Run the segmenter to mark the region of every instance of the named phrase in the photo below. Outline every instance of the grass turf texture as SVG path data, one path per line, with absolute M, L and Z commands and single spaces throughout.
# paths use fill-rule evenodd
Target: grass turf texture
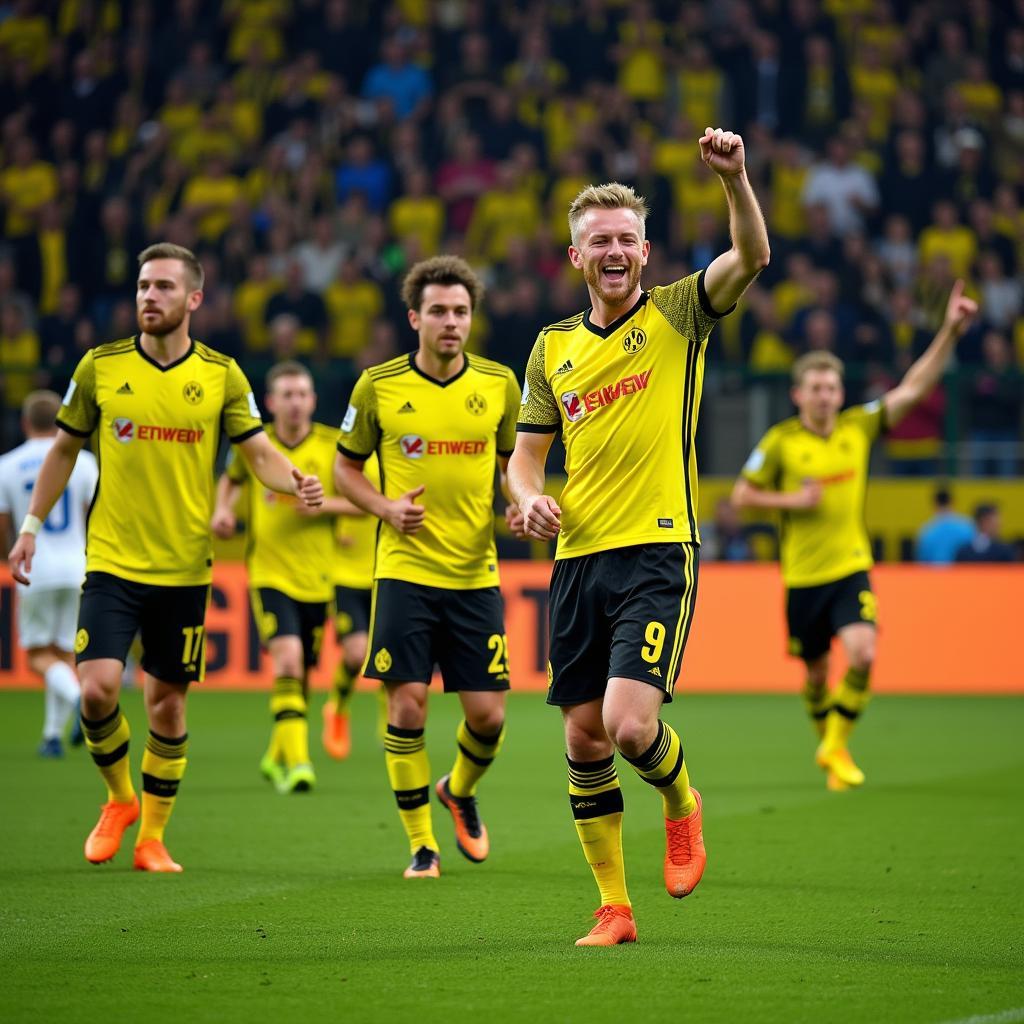
M 131 837 L 113 863 L 95 868 L 84 861 L 81 848 L 102 796 L 100 782 L 84 749 L 51 763 L 33 755 L 43 704 L 39 693 L 5 693 L 0 790 L 5 833 L 0 871 L 0 973 L 5 1021 L 189 1020 L 508 1021 L 618 1022 L 625 1018 L 706 1021 L 947 1021 L 1023 1007 L 1021 878 L 1024 700 L 878 698 L 855 739 L 869 782 L 861 792 L 829 794 L 812 762 L 813 740 L 796 698 L 682 696 L 666 713 L 682 735 L 693 779 L 703 792 L 709 863 L 701 888 L 684 902 L 672 901 L 662 889 L 660 801 L 621 760 L 628 878 L 641 936 L 637 946 L 578 951 L 571 942 L 588 929 L 597 898 L 569 814 L 558 714 L 534 694 L 511 698 L 507 746 L 481 789 L 481 807 L 493 841 L 490 861 L 474 866 L 456 852 L 448 814 L 433 800 L 444 877 L 438 882 L 402 880 L 407 854 L 373 729 L 373 695 L 356 696 L 354 757 L 341 765 L 316 754 L 320 786 L 312 795 L 277 796 L 257 773 L 267 728 L 266 695 L 198 692 L 190 700 L 190 763 L 168 837 L 169 850 L 187 869 L 180 877 L 131 872 Z M 427 735 L 434 777 L 449 769 L 458 702 L 434 696 Z M 137 780 L 145 726 L 139 694 L 126 694 Z

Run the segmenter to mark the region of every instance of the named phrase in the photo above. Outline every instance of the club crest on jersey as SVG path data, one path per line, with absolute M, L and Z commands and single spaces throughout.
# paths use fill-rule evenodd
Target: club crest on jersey
M 561 393 L 560 400 L 565 410 L 567 418 L 570 422 L 575 422 L 582 418 L 585 412 L 582 401 L 576 391 L 569 391 Z
M 635 353 L 641 350 L 645 346 L 647 339 L 645 332 L 637 327 L 633 327 L 623 338 L 622 345 L 625 352 L 630 353 Z
M 414 459 L 422 458 L 425 453 L 425 443 L 423 438 L 417 435 L 403 435 L 399 442 L 403 453 L 407 458 Z
M 190 381 L 183 387 L 183 396 L 188 403 L 192 405 L 197 405 L 201 403 L 204 396 L 204 392 L 202 386 L 196 381 Z
M 486 412 L 487 406 L 486 400 L 480 395 L 474 392 L 466 399 L 465 405 L 467 410 L 472 414 L 477 416 L 482 415 Z
M 121 443 L 129 443 L 134 439 L 135 431 L 135 427 L 132 420 L 125 418 L 116 418 L 112 423 L 112 427 L 116 440 Z

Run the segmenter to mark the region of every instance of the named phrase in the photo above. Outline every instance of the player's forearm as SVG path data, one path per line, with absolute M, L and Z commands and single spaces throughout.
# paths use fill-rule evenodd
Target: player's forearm
M 354 466 L 338 466 L 335 470 L 335 482 L 343 497 L 363 512 L 384 519 L 389 500 L 371 484 L 361 469 Z
M 33 488 L 28 511 L 29 515 L 45 521 L 53 507 L 64 491 L 72 474 L 80 448 L 71 450 L 58 442 L 51 447 L 44 460 Z M 20 524 L 16 524 L 16 528 L 20 529 Z
M 325 497 L 320 508 L 321 514 L 336 515 L 361 515 L 362 511 L 345 498 L 336 496 Z
M 735 508 L 751 508 L 773 510 L 791 510 L 798 507 L 799 492 L 782 492 L 756 487 L 745 480 L 740 479 L 734 487 L 730 500 Z
M 729 226 L 731 242 L 745 270 L 753 277 L 768 265 L 770 258 L 770 247 L 764 218 L 745 170 L 738 173 L 720 176 L 726 196 L 729 210 Z
M 225 474 L 220 477 L 217 484 L 215 500 L 215 514 L 232 513 L 241 487 L 233 481 Z
M 544 492 L 545 482 L 544 464 L 536 459 L 533 455 L 517 446 L 510 459 L 505 476 L 505 483 L 508 495 L 521 509 L 528 503 L 529 499 Z
M 924 399 L 935 387 L 947 366 L 949 358 L 957 340 L 956 332 L 951 325 L 943 324 L 926 350 L 909 368 L 903 378 L 900 386 L 911 402 L 916 403 Z
M 267 489 L 286 494 L 295 494 L 295 483 L 292 476 L 293 464 L 269 443 L 254 451 L 247 452 L 246 456 L 253 474 Z

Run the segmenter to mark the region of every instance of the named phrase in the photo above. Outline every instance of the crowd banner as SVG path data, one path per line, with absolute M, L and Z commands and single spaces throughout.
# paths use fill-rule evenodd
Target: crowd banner
M 880 565 L 872 572 L 880 625 L 876 666 L 872 678 L 877 693 L 1024 694 L 1024 658 L 1017 643 L 1024 586 L 1024 566 L 957 566 L 942 568 L 908 565 Z M 707 563 L 701 567 L 697 607 L 676 692 L 797 692 L 804 678 L 800 662 L 787 656 L 783 589 L 777 565 Z M 206 627 L 207 669 L 203 687 L 221 689 L 268 689 L 273 678 L 250 611 L 245 568 L 237 562 L 216 564 Z M 501 565 L 513 690 L 546 690 L 547 602 L 550 563 L 512 560 Z M 41 682 L 28 671 L 24 652 L 16 645 L 16 589 L 5 567 L 0 573 L 0 688 L 37 687 Z M 329 628 L 313 683 L 316 688 L 327 688 L 339 650 Z

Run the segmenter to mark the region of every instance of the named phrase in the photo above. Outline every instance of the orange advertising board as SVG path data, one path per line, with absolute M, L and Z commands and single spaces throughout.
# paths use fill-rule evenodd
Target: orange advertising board
M 1024 594 L 1024 566 L 959 566 L 941 569 L 908 565 L 881 565 L 871 573 L 878 598 L 880 629 L 874 687 L 877 692 L 991 694 L 1024 693 L 1024 656 L 1017 641 Z M 697 607 L 677 689 L 681 692 L 796 692 L 804 678 L 800 662 L 787 656 L 781 579 L 774 564 L 707 564 L 701 567 Z M 269 688 L 272 673 L 259 649 L 257 632 L 249 610 L 246 573 L 242 564 L 217 563 L 207 623 L 207 675 L 203 686 L 224 689 Z M 540 562 L 505 562 L 501 567 L 514 690 L 546 689 L 546 623 L 549 564 Z M 37 686 L 16 643 L 14 587 L 5 569 L 0 576 L 0 688 Z M 327 687 L 338 651 L 329 629 L 313 685 Z

